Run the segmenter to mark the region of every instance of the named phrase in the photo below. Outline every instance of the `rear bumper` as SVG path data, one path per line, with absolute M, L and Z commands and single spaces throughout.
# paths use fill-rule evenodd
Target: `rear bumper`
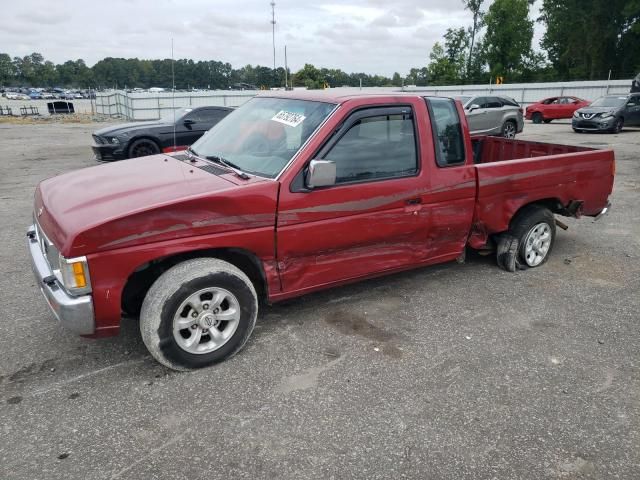
M 91 335 L 95 333 L 95 318 L 93 304 L 91 295 L 72 296 L 67 293 L 58 282 L 42 252 L 36 236 L 35 226 L 31 225 L 27 234 L 27 242 L 30 254 L 32 267 L 38 285 L 56 319 L 67 329 L 80 335 Z
M 594 220 L 597 221 L 608 213 L 611 207 L 611 202 L 607 201 L 607 203 L 605 207 L 595 216 Z

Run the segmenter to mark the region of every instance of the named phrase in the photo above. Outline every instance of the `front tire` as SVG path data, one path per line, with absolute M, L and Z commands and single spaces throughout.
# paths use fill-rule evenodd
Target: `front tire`
M 532 116 L 532 121 L 534 124 L 538 124 L 542 123 L 543 119 L 543 117 L 541 113 L 539 112 L 534 112 Z
M 514 121 L 510 120 L 508 120 L 503 124 L 502 131 L 502 137 L 506 138 L 511 139 L 515 138 L 517 130 L 517 127 Z
M 182 262 L 163 273 L 150 288 L 143 302 L 140 318 L 140 328 L 143 341 L 151 354 L 158 362 L 174 370 L 188 370 L 206 367 L 230 358 L 245 345 L 254 328 L 258 312 L 257 293 L 250 279 L 238 268 L 227 262 L 212 258 L 200 258 Z
M 622 118 L 618 118 L 615 123 L 612 131 L 617 134 L 621 132 L 624 126 L 624 121 Z
M 153 155 L 160 153 L 160 148 L 156 142 L 150 139 L 144 138 L 134 141 L 129 147 L 127 151 L 128 153 L 128 158 L 134 158 L 146 156 Z

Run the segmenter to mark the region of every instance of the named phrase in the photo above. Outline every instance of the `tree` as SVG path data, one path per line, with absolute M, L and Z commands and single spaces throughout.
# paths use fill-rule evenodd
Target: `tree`
M 531 56 L 531 43 L 533 35 L 533 21 L 529 20 L 529 0 L 495 0 L 486 13 L 484 19 L 486 26 L 486 33 L 484 39 L 484 55 L 489 66 L 490 72 L 493 76 L 506 76 L 510 78 L 517 77 L 521 72 L 526 59 Z
M 14 64 L 9 54 L 5 53 L 0 53 L 0 85 L 13 85 L 15 81 L 17 72 Z
M 469 39 L 469 50 L 466 74 L 467 79 L 471 78 L 473 61 L 473 53 L 476 35 L 478 33 L 478 29 L 482 27 L 484 14 L 481 9 L 484 0 L 461 0 L 467 10 L 471 12 L 473 16 L 473 25 L 468 29 Z
M 541 45 L 545 50 L 551 63 L 561 79 L 591 79 L 606 78 L 610 69 L 619 78 L 630 77 L 640 66 L 640 0 L 589 0 L 589 8 L 585 8 L 585 2 L 578 0 L 543 0 L 540 21 L 547 27 Z

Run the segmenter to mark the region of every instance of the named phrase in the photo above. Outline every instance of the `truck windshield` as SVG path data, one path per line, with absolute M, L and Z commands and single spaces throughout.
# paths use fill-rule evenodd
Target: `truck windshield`
M 200 157 L 213 157 L 222 158 L 242 171 L 265 177 L 274 178 L 279 174 L 310 136 L 335 108 L 334 104 L 311 101 L 281 98 L 255 97 L 228 115 L 192 145 L 191 149 Z
M 619 107 L 623 105 L 626 101 L 628 97 L 622 96 L 605 96 L 599 98 L 590 104 L 591 107 Z

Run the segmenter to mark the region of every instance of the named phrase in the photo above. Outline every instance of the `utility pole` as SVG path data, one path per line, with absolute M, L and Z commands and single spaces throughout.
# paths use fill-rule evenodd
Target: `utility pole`
M 275 16 L 275 1 L 272 0 L 270 4 L 272 9 L 272 18 L 271 22 L 272 26 L 272 32 L 273 54 L 273 66 L 274 84 L 276 80 L 276 60 L 275 37 L 275 27 L 276 23 Z
M 289 89 L 288 82 L 288 75 L 287 56 L 287 49 L 285 44 L 284 48 L 285 66 L 285 90 L 287 90 Z

